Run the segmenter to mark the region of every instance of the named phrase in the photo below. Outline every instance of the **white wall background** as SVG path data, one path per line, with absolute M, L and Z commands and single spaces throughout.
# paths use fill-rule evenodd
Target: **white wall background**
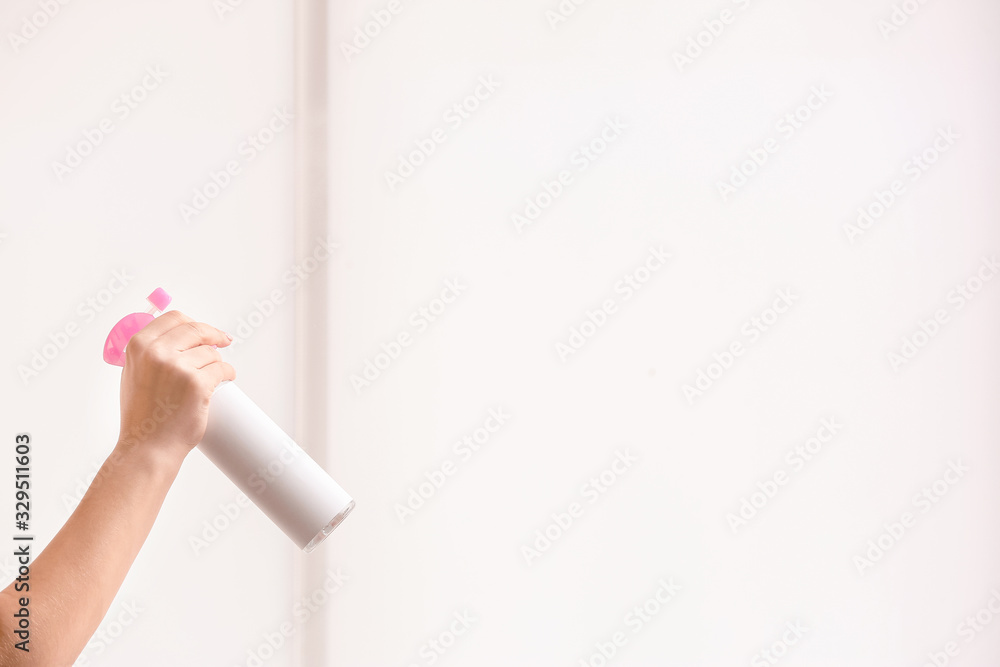
M 0 9 L 0 234 L 4 367 L 0 379 L 4 451 L 17 432 L 28 431 L 35 437 L 35 526 L 39 540 L 47 542 L 71 512 L 63 503 L 109 453 L 117 437 L 119 370 L 102 363 L 103 339 L 121 315 L 146 309 L 145 296 L 159 285 L 175 295 L 174 307 L 232 332 L 273 289 L 288 289 L 281 276 L 292 267 L 293 131 L 290 127 L 251 162 L 239 154 L 240 144 L 267 124 L 275 107 L 293 107 L 292 3 L 246 3 L 220 18 L 211 2 L 178 2 L 144 5 L 99 0 L 69 3 L 17 53 L 7 37 L 38 9 L 38 2 L 11 0 Z M 291 613 L 294 547 L 257 509 L 245 509 L 211 545 L 197 554 L 189 543 L 237 497 L 237 489 L 197 452 L 185 465 L 148 540 L 101 630 L 114 636 L 123 605 L 134 603 L 143 611 L 108 645 L 97 636 L 79 664 L 110 666 L 236 665 Z M 228 357 L 238 368 L 240 386 L 286 429 L 292 431 L 292 308 L 287 302 Z M 231 159 L 240 160 L 244 169 L 204 212 L 186 225 L 177 208 Z M 107 116 L 116 129 L 61 183 L 50 166 Z M 71 321 L 81 330 L 38 376 L 22 383 L 16 369 Z M 113 102 L 142 81 L 146 67 L 161 67 L 168 77 L 124 120 L 112 109 Z M 91 322 L 77 312 L 78 303 L 101 294 L 117 269 L 135 277 Z M 267 662 L 275 667 L 293 664 L 287 646 Z M 12 459 L 0 455 L 0 479 L 12 479 Z M 3 493 L 0 506 L 12 512 L 12 499 Z
M 1000 619 L 967 639 L 958 627 L 998 590 L 996 281 L 959 312 L 947 294 L 997 251 L 997 6 L 981 0 L 928 4 L 887 40 L 875 25 L 893 11 L 890 2 L 836 4 L 588 2 L 553 31 L 544 14 L 558 3 L 402 3 L 390 24 L 349 63 L 338 48 L 385 3 L 342 3 L 330 6 L 330 233 L 340 244 L 331 272 L 331 471 L 358 500 L 358 509 L 313 557 L 350 577 L 327 605 L 326 627 L 296 626 L 296 630 L 329 633 L 329 665 L 430 665 L 426 647 L 463 611 L 477 620 L 434 665 L 601 664 L 594 647 L 621 631 L 628 639 L 611 664 L 750 665 L 796 621 L 808 629 L 781 665 L 919 665 L 952 640 L 961 651 L 949 664 L 992 665 L 1000 653 Z M 293 96 L 291 6 L 245 2 L 221 19 L 209 1 L 138 7 L 97 0 L 68 4 L 16 53 L 8 38 L 39 5 L 15 0 L 1 10 L 0 79 L 0 279 L 4 285 L 6 373 L 0 380 L 4 437 L 28 430 L 35 437 L 36 534 L 48 541 L 69 514 L 64 501 L 108 453 L 116 436 L 118 372 L 99 361 L 106 331 L 157 285 L 174 292 L 177 308 L 233 331 L 274 290 L 292 298 L 292 133 L 283 133 L 189 226 L 177 209 Z M 144 610 L 111 644 L 84 653 L 94 665 L 252 665 L 265 637 L 293 615 L 295 549 L 257 510 L 246 510 L 199 556 L 188 543 L 237 491 L 196 455 L 187 464 L 103 629 L 131 602 Z M 291 432 L 293 307 L 286 301 L 231 354 L 244 390 Z M 949 124 L 961 138 L 868 233 L 851 245 L 842 226 Z M 628 125 L 623 135 L 522 235 L 509 218 L 614 116 Z M 793 290 L 799 302 L 692 406 L 681 391 L 781 289 Z M 735 536 L 725 517 L 779 468 L 791 472 L 784 455 L 833 415 L 845 429 Z M 834 95 L 729 202 L 722 202 L 715 185 L 821 84 Z M 56 179 L 51 165 L 113 110 L 111 104 L 158 64 L 169 76 L 66 180 Z M 439 294 L 448 278 L 469 288 L 360 394 L 350 382 L 391 338 L 417 331 L 409 317 Z M 952 318 L 911 363 L 894 373 L 885 355 L 940 307 Z M 621 310 L 565 364 L 554 349 L 603 300 L 614 295 Z M 613 292 L 614 283 L 641 264 L 650 245 L 662 245 L 674 258 L 629 302 Z M 448 139 L 402 186 L 390 191 L 383 174 L 439 126 Z M 583 516 L 530 566 L 520 549 L 574 500 L 584 504 Z M 726 6 L 736 18 L 692 65 L 679 72 L 671 56 Z M 852 560 L 907 510 L 917 524 L 862 576 Z M 501 405 L 512 420 L 466 463 L 451 448 Z M 448 459 L 458 470 L 403 524 L 394 507 Z M 672 578 L 682 591 L 635 635 L 625 615 L 656 592 L 659 578 Z M 639 460 L 592 506 L 580 488 L 626 448 Z M 911 499 L 959 458 L 971 471 L 925 514 Z M 16 370 L 71 321 L 81 332 L 26 384 Z M 456 130 L 442 116 L 492 74 L 501 88 Z M 136 278 L 91 322 L 76 311 L 124 268 Z M 285 644 L 265 664 L 293 665 Z
M 558 2 L 403 2 L 387 26 L 350 60 L 341 49 L 387 2 L 340 3 L 331 7 L 331 228 L 343 247 L 332 275 L 334 461 L 359 508 L 335 536 L 338 562 L 351 577 L 327 626 L 334 643 L 329 665 L 601 665 L 595 646 L 622 630 L 627 639 L 609 665 L 757 665 L 790 621 L 808 629 L 780 660 L 783 666 L 920 665 L 953 640 L 959 652 L 948 664 L 991 666 L 1000 658 L 1000 620 L 967 639 L 958 625 L 984 607 L 998 586 L 997 334 L 1000 281 L 991 281 L 960 311 L 947 295 L 998 251 L 998 6 L 982 0 L 926 4 L 888 39 L 876 27 L 893 12 L 892 2 L 587 2 L 553 31 L 544 14 Z M 554 347 L 661 243 L 674 257 L 610 322 L 565 364 Z M 778 289 L 791 289 L 799 301 L 692 406 L 681 389 L 733 341 L 748 342 L 740 326 L 771 303 Z M 417 333 L 410 314 L 436 296 L 448 278 L 461 278 L 469 289 L 366 388 L 355 392 L 351 379 L 399 333 Z M 574 182 L 525 234 L 517 233 L 510 217 L 562 169 L 573 169 Z M 907 189 L 888 214 L 852 245 L 842 228 L 897 177 Z M 886 356 L 940 307 L 951 317 L 937 336 L 897 373 Z M 584 503 L 584 515 L 530 566 L 520 549 L 574 500 Z M 781 149 L 726 203 L 716 184 L 771 136 Z M 735 535 L 725 517 L 780 468 L 792 479 Z M 383 175 L 439 126 L 448 137 L 403 185 L 391 190 Z M 693 64 L 679 71 L 672 56 L 726 7 L 736 18 Z M 580 488 L 626 448 L 640 459 L 597 503 L 587 505 Z M 512 420 L 467 463 L 451 449 L 500 405 Z M 797 473 L 784 457 L 831 416 L 844 425 L 835 439 Z M 903 174 L 903 164 L 949 126 L 961 137 L 916 183 Z M 862 575 L 853 559 L 907 510 L 917 523 Z M 571 165 L 572 155 L 616 116 L 629 127 L 585 173 Z M 480 76 L 495 76 L 501 88 L 457 130 L 446 124 L 445 111 L 474 91 Z M 449 459 L 458 470 L 403 524 L 394 507 Z M 638 634 L 625 615 L 655 593 L 662 576 L 683 588 Z M 814 85 L 834 95 L 787 141 L 775 123 L 807 100 Z M 912 499 L 946 472 L 952 459 L 971 468 L 926 514 Z M 443 655 L 425 652 L 458 611 L 478 619 Z

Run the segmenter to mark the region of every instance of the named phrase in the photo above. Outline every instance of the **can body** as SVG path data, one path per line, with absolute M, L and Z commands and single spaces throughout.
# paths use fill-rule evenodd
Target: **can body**
M 211 400 L 206 433 L 198 448 L 257 505 L 298 546 L 308 553 L 332 532 L 354 507 L 354 501 L 320 466 L 247 396 L 233 382 L 220 383 Z

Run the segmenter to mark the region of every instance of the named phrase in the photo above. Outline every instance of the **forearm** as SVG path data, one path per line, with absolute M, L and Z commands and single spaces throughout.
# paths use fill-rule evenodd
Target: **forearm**
M 30 566 L 30 592 L 15 592 L 13 582 L 0 597 L 0 658 L 4 667 L 44 665 L 48 667 L 69 667 L 76 659 L 103 619 L 151 528 L 167 493 L 180 467 L 182 459 L 159 448 L 119 443 L 102 467 L 71 517 Z M 17 597 L 30 597 L 31 631 L 29 653 L 13 648 L 12 620 Z

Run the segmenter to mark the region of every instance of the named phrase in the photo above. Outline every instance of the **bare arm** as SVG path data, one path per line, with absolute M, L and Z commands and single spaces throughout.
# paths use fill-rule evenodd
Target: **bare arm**
M 119 440 L 71 517 L 31 565 L 29 592 L 16 592 L 13 583 L 0 593 L 0 664 L 4 667 L 71 667 L 104 617 L 149 532 L 186 455 L 204 436 L 211 395 L 219 382 L 235 378 L 235 372 L 213 347 L 229 345 L 230 337 L 215 328 L 195 322 L 175 310 L 162 315 L 136 335 L 128 345 L 121 387 L 122 420 Z M 31 634 L 27 652 L 15 648 L 13 616 L 21 596 L 30 597 Z

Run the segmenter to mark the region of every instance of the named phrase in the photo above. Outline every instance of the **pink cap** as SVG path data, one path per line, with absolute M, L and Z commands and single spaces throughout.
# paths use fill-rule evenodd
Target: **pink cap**
M 129 314 L 118 322 L 109 334 L 105 342 L 103 357 L 107 363 L 118 366 L 124 366 L 125 358 L 125 349 L 132 336 L 136 334 L 151 322 L 155 318 L 151 312 Z M 146 298 L 157 310 L 162 311 L 171 304 L 172 298 L 162 288 L 158 288 Z

